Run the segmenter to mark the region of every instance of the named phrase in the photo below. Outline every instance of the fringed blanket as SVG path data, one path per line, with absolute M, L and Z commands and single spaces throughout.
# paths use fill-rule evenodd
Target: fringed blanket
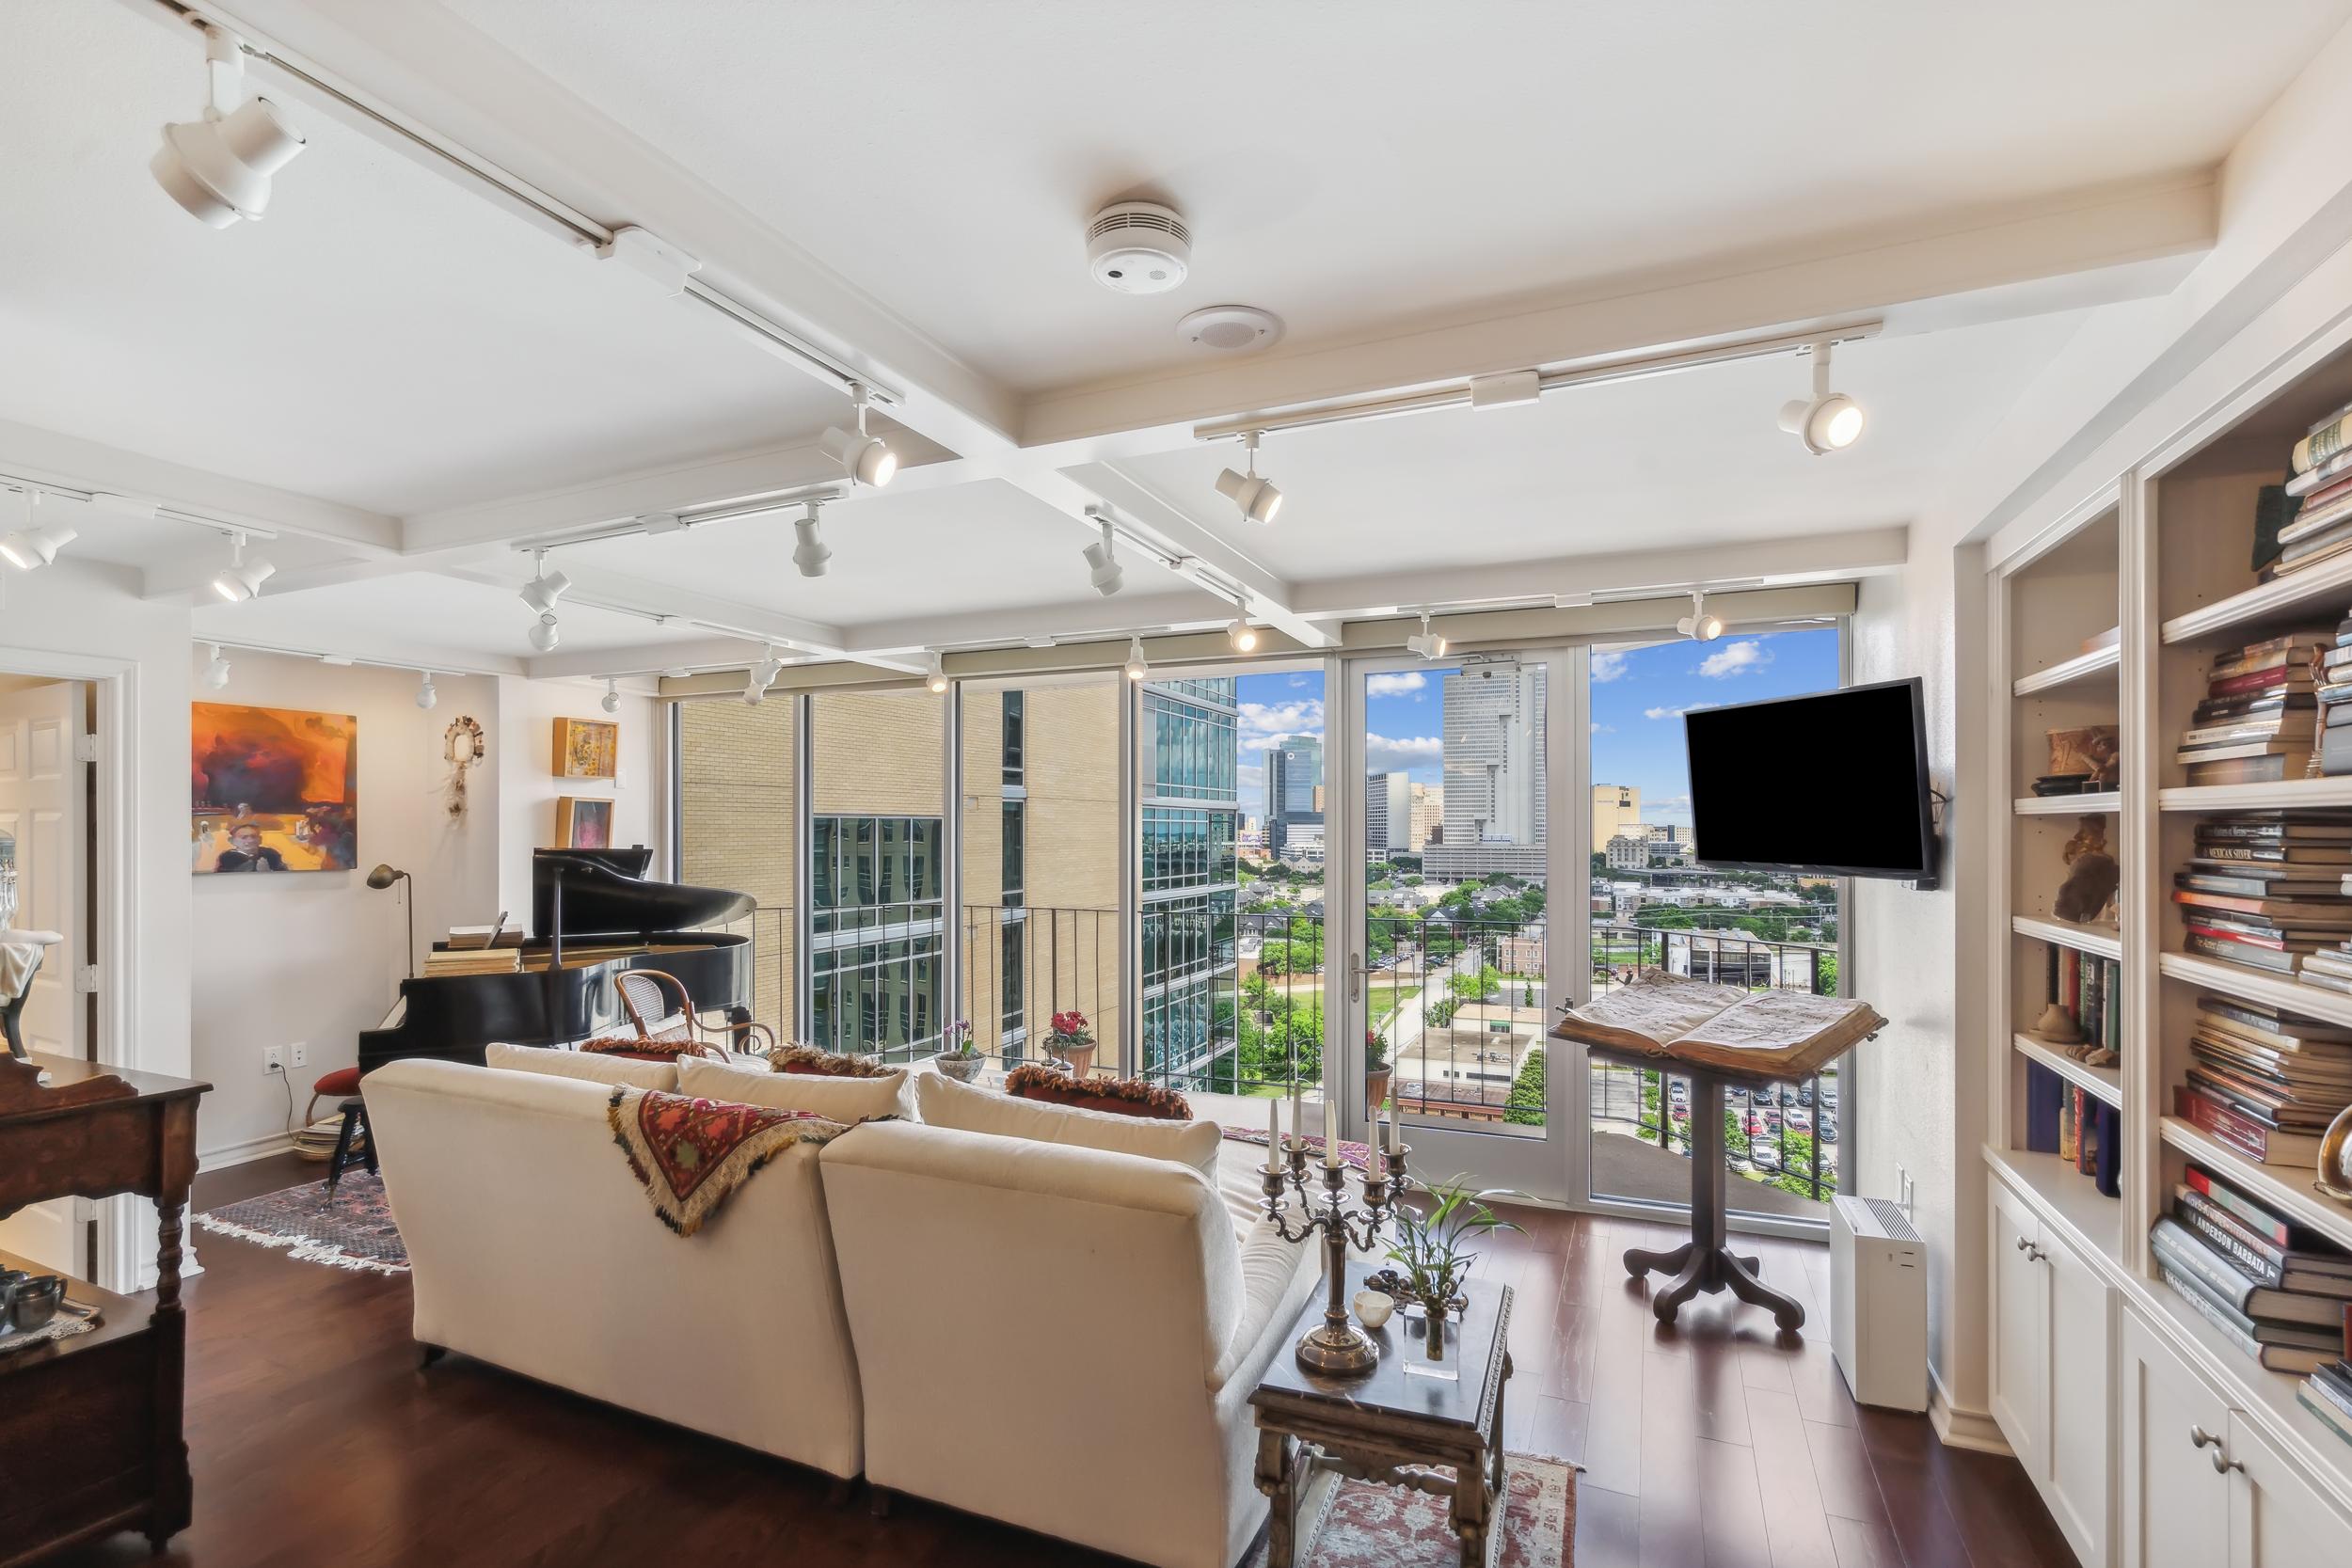
M 1368 1173 L 1372 1151 L 1369 1144 L 1343 1139 L 1339 1143 L 1339 1154 L 1343 1164 L 1360 1173 Z M 1263 1130 L 1232 1126 L 1220 1126 L 1221 1136 L 1227 1141 L 1265 1146 L 1269 1138 Z M 1305 1141 L 1314 1162 L 1320 1164 L 1323 1140 L 1318 1135 L 1308 1134 Z M 1285 1133 L 1285 1145 L 1287 1148 L 1291 1134 Z
M 612 1090 L 607 1120 L 661 1221 L 681 1237 L 693 1236 L 739 1187 L 780 1150 L 801 1143 L 822 1145 L 848 1130 L 843 1124 L 805 1113 L 677 1095 L 656 1090 L 618 1086 Z

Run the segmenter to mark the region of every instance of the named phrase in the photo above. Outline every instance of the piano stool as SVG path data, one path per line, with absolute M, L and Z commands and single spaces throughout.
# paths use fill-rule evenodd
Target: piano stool
M 355 1095 L 341 1105 L 341 1126 L 336 1146 L 327 1164 L 325 1202 L 331 1203 L 342 1174 L 356 1164 L 364 1164 L 371 1174 L 378 1173 L 377 1154 L 372 1131 L 368 1126 L 364 1099 Z
M 304 1114 L 304 1126 L 309 1126 L 316 1120 L 315 1108 L 321 1098 L 347 1098 L 358 1094 L 361 1073 L 358 1066 L 330 1070 L 316 1080 Z

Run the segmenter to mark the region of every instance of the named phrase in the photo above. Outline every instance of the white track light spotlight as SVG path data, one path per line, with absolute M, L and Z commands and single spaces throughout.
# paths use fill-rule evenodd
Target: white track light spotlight
M 545 553 L 544 549 L 533 551 L 534 578 L 518 591 L 521 600 L 535 612 L 543 616 L 551 615 L 559 599 L 573 586 L 569 578 L 560 570 L 548 574 L 545 565 Z
M 1432 614 L 1424 610 L 1420 616 L 1421 632 L 1406 639 L 1406 646 L 1407 651 L 1426 660 L 1434 660 L 1444 656 L 1449 648 L 1449 641 L 1442 636 L 1431 630 Z
M 1084 548 L 1083 555 L 1090 569 L 1089 578 L 1091 585 L 1098 594 L 1106 597 L 1119 592 L 1123 582 L 1123 568 L 1116 558 L 1113 531 L 1109 522 L 1101 522 L 1101 539 Z
M 763 701 L 768 689 L 780 675 L 784 662 L 777 657 L 772 645 L 764 648 L 762 660 L 749 671 L 743 699 L 747 705 L 756 706 Z
M 542 613 L 531 629 L 528 638 L 532 647 L 540 652 L 551 652 L 559 645 L 561 637 L 557 615 L 551 612 Z
M 421 684 L 415 695 L 416 705 L 421 709 L 429 711 L 437 705 L 437 692 L 435 687 L 431 671 L 421 672 Z
M 167 124 L 149 168 L 159 185 L 180 207 L 208 226 L 223 230 L 243 219 L 260 219 L 270 198 L 273 174 L 304 150 L 306 142 L 275 103 L 258 96 L 243 100 L 243 64 L 239 42 L 223 29 L 207 25 L 205 30 L 209 100 L 199 120 Z
M 944 656 L 943 652 L 933 651 L 927 679 L 928 689 L 935 694 L 944 694 L 948 690 L 949 679 L 944 668 Z
M 1246 521 L 1268 525 L 1272 523 L 1282 500 L 1281 493 L 1271 482 L 1256 476 L 1254 467 L 1260 434 L 1253 431 L 1245 434 L 1243 438 L 1248 456 L 1246 474 L 1224 468 L 1216 480 L 1216 489 L 1234 502 Z
M 39 491 L 23 491 L 24 526 L 0 537 L 0 559 L 18 570 L 30 572 L 53 563 L 59 549 L 77 536 L 76 530 L 60 523 L 44 528 L 38 526 Z
M 211 644 L 211 657 L 201 675 L 203 685 L 211 690 L 225 689 L 230 680 L 231 663 L 224 655 L 220 644 Z
M 826 575 L 832 553 L 819 537 L 819 503 L 813 500 L 806 503 L 804 518 L 794 522 L 796 544 L 792 558 L 798 571 L 804 578 L 819 578 Z
M 1149 667 L 1145 657 L 1143 647 L 1139 637 L 1131 637 L 1127 658 L 1123 667 L 1126 677 L 1132 682 L 1142 682 L 1149 673 Z
M 1260 633 L 1243 618 L 1237 618 L 1230 622 L 1226 629 L 1229 643 L 1235 652 L 1247 654 L 1256 650 L 1260 642 Z
M 1725 629 L 1724 618 L 1706 610 L 1704 592 L 1692 591 L 1692 614 L 1678 619 L 1676 629 L 1681 635 L 1695 641 L 1709 641 L 1719 639 Z
M 1830 391 L 1831 342 L 1822 340 L 1812 347 L 1812 397 L 1788 401 L 1782 408 L 1777 421 L 1781 429 L 1798 436 L 1809 453 L 1821 456 L 1851 446 L 1864 432 L 1865 415 L 1863 407 L 1848 395 Z
M 608 677 L 606 691 L 598 703 L 602 711 L 609 715 L 618 714 L 620 705 L 620 698 L 617 688 L 617 678 Z
M 819 439 L 819 448 L 841 466 L 855 482 L 878 488 L 888 485 L 898 467 L 898 456 L 882 438 L 866 434 L 867 393 L 863 385 L 852 383 L 850 389 L 855 413 L 855 428 L 829 427 Z
M 275 573 L 276 567 L 265 559 L 256 556 L 248 561 L 246 556 L 246 536 L 240 531 L 232 533 L 232 560 L 230 565 L 211 578 L 211 586 L 220 598 L 229 602 L 242 602 L 257 597 L 264 581 Z

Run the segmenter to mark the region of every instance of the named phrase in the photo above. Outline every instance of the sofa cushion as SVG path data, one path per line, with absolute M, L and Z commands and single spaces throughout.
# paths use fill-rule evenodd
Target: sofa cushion
M 872 1077 L 848 1077 L 768 1071 L 763 1066 L 746 1067 L 726 1061 L 685 1057 L 678 1062 L 676 1092 L 690 1096 L 734 1101 L 790 1111 L 810 1112 L 848 1125 L 884 1117 L 909 1117 L 911 1110 L 906 1070 L 898 1068 Z
M 671 1060 L 648 1061 L 554 1048 L 492 1043 L 485 1048 L 485 1064 L 488 1068 L 582 1080 L 611 1085 L 676 1091 L 676 1068 Z
M 1007 1096 L 933 1073 L 921 1075 L 916 1087 L 923 1121 L 931 1124 L 1040 1142 L 1073 1145 L 1186 1164 L 1216 1186 L 1221 1140 L 1217 1126 L 1209 1122 L 1163 1122 Z
M 1009 1096 L 1149 1119 L 1184 1122 L 1193 1120 L 1192 1108 L 1180 1093 L 1137 1078 L 1077 1078 L 1059 1069 L 1033 1063 L 1015 1068 L 1006 1078 L 1003 1088 Z

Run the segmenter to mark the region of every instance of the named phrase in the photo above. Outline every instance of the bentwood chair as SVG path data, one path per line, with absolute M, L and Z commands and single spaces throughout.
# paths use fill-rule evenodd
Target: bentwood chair
M 616 987 L 628 1020 L 642 1039 L 668 1044 L 689 1044 L 705 1051 L 747 1051 L 763 1056 L 774 1049 L 773 1032 L 758 1022 L 731 1023 L 718 1028 L 707 1024 L 683 983 L 673 975 L 659 970 L 628 970 L 617 976 Z M 755 1036 L 766 1043 L 755 1046 L 749 1043 Z

